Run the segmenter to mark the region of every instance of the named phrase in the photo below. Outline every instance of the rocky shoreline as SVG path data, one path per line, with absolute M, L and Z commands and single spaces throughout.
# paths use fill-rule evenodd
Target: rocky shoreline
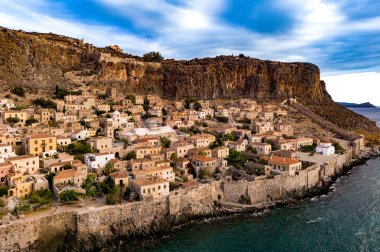
M 156 225 L 153 225 L 149 233 L 134 234 L 131 236 L 119 235 L 116 229 L 114 237 L 104 238 L 97 235 L 92 237 L 91 241 L 84 241 L 88 245 L 83 246 L 83 240 L 77 240 L 76 234 L 68 234 L 65 238 L 64 244 L 57 250 L 62 251 L 107 251 L 111 249 L 113 251 L 137 251 L 142 248 L 150 248 L 156 246 L 175 231 L 190 225 L 213 221 L 218 221 L 222 219 L 249 216 L 262 213 L 270 209 L 298 204 L 301 200 L 326 194 L 331 191 L 331 187 L 338 178 L 346 175 L 353 167 L 365 164 L 367 160 L 380 157 L 380 147 L 368 149 L 360 154 L 357 158 L 353 159 L 344 165 L 340 172 L 333 176 L 328 181 L 324 181 L 320 184 L 314 187 L 308 189 L 302 194 L 289 195 L 288 198 L 274 201 L 269 204 L 263 204 L 243 208 L 230 209 L 226 209 L 215 201 L 214 211 L 208 214 L 196 215 L 184 215 L 179 218 L 174 220 L 169 218 L 163 222 L 157 222 Z M 44 249 L 36 244 L 35 248 L 39 251 Z

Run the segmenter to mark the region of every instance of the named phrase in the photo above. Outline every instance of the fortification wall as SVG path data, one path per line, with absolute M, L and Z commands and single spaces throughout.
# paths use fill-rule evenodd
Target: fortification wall
M 195 217 L 213 215 L 219 211 L 216 201 L 221 200 L 228 203 L 245 203 L 250 204 L 263 203 L 274 200 L 281 200 L 294 195 L 302 196 L 308 188 L 312 188 L 318 185 L 322 178 L 327 174 L 334 175 L 334 170 L 339 171 L 353 154 L 348 151 L 345 155 L 341 155 L 336 162 L 320 167 L 315 165 L 299 172 L 297 176 L 275 176 L 274 178 L 254 181 L 216 181 L 191 188 L 174 191 L 168 196 L 157 200 L 136 202 L 113 206 L 107 206 L 90 209 L 83 209 L 37 218 L 29 218 L 0 226 L 0 237 L 1 251 L 28 250 L 34 249 L 39 250 L 49 249 L 53 251 L 62 245 L 66 250 L 81 251 L 97 250 L 97 248 L 114 246 L 115 242 L 121 240 L 127 243 L 139 237 L 150 237 L 154 234 L 170 231 L 173 226 L 184 223 Z
M 22 219 L 12 223 L 0 226 L 0 251 L 19 251 L 21 250 L 28 251 L 38 244 L 43 247 L 48 246 L 47 241 L 55 240 L 57 242 L 53 245 L 50 245 L 52 249 L 61 246 L 63 243 L 62 237 L 64 237 L 67 232 L 71 232 L 76 230 L 77 221 L 75 212 L 66 212 L 40 218 Z

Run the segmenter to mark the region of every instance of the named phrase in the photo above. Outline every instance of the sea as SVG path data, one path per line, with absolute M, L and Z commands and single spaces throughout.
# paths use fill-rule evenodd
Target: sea
M 376 107 L 372 108 L 347 108 L 368 118 L 373 121 L 375 121 L 378 127 L 380 127 L 380 109 L 379 107 Z
M 369 251 L 380 251 L 380 159 L 371 159 L 365 164 L 354 167 L 347 176 L 339 178 L 328 194 L 304 200 L 293 206 L 278 208 L 258 214 L 218 219 L 212 219 L 180 229 L 162 240 L 157 246 L 138 250 L 151 252 L 176 251 L 194 252 L 203 251 L 217 252 L 232 251 L 325 251 Z M 380 108 L 355 108 L 354 111 L 380 123 Z

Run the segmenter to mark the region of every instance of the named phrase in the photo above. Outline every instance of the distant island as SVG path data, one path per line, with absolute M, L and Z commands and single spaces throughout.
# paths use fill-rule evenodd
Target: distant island
M 352 108 L 375 108 L 377 107 L 369 102 L 361 103 L 362 104 L 355 103 L 339 102 L 337 103 L 345 107 Z

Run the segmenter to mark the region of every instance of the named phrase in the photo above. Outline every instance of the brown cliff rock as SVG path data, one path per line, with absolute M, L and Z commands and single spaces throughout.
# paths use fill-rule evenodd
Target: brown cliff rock
M 0 28 L 0 84 L 2 89 L 6 90 L 16 85 L 25 87 L 30 90 L 41 90 L 52 91 L 57 84 L 67 87 L 74 87 L 82 85 L 109 86 L 117 87 L 121 92 L 146 93 L 152 91 L 166 98 L 177 99 L 192 96 L 204 99 L 250 97 L 259 101 L 268 100 L 282 100 L 295 97 L 315 112 L 326 119 L 348 130 L 359 129 L 369 131 L 378 130 L 373 122 L 346 109 L 336 104 L 327 93 L 324 82 L 320 80 L 320 71 L 316 65 L 308 63 L 286 63 L 271 61 L 267 61 L 246 57 L 221 56 L 214 58 L 196 59 L 185 61 L 165 60 L 159 63 L 151 63 L 143 62 L 141 58 L 123 53 L 115 47 L 97 48 L 80 40 L 53 34 L 29 33 Z

